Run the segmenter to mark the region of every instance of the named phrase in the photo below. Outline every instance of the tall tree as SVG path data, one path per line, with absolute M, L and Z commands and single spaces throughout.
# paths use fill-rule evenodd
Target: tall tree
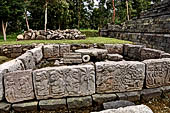
M 23 16 L 24 12 L 24 8 L 23 4 L 24 6 L 24 1 L 22 0 L 11 0 L 13 1 L 9 0 L 0 0 L 0 8 L 1 6 L 0 11 L 0 18 L 2 26 L 2 30 L 4 39 L 6 42 L 6 34 L 7 30 L 8 22 L 12 23 L 14 19 L 16 22 L 16 20 L 22 16 Z
M 115 7 L 114 0 L 112 0 L 113 8 L 113 23 L 115 23 Z

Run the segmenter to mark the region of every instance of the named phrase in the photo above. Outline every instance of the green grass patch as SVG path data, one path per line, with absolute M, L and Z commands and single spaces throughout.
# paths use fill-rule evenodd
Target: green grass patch
M 99 35 L 98 30 L 86 29 L 82 29 L 84 30 L 80 30 L 82 34 L 84 34 L 88 37 L 98 37 Z
M 3 44 L 7 45 L 22 44 L 20 45 L 27 44 L 39 43 L 50 44 L 56 44 L 54 43 L 60 44 L 64 43 L 69 44 L 91 44 L 96 43 L 111 44 L 118 44 L 133 43 L 129 41 L 119 40 L 114 38 L 98 37 L 89 37 L 84 40 L 28 40 L 20 41 L 16 41 L 16 36 L 15 38 L 13 37 L 9 38 L 11 37 L 7 37 L 7 41 L 3 41 L 1 38 L 0 43 L 0 45 L 4 45 Z
M 13 60 L 10 58 L 8 58 L 4 56 L 0 56 L 0 64 L 1 64 L 8 61 Z

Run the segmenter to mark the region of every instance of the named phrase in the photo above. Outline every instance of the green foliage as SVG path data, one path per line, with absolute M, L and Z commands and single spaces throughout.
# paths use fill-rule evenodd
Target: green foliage
M 98 37 L 99 35 L 99 34 L 98 30 L 85 29 L 84 30 L 80 30 L 82 34 L 84 34 L 88 37 Z

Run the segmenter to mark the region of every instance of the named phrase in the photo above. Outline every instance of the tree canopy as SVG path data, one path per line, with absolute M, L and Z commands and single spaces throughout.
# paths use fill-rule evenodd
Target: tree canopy
M 23 0 L 0 0 L 0 20 L 4 22 L 8 22 L 9 27 L 7 31 L 14 32 L 23 30 L 27 30 L 24 13 L 25 10 L 26 12 L 27 20 L 28 20 L 30 28 L 33 29 L 44 29 L 44 25 L 45 15 L 44 16 L 45 8 L 45 3 L 48 2 L 48 16 L 47 29 L 65 29 L 69 28 L 88 29 L 97 29 L 104 26 L 107 22 L 108 23 L 112 22 L 113 8 L 112 4 L 112 0 Z M 160 1 L 161 0 L 114 0 L 116 12 L 115 24 L 119 24 L 127 20 L 127 4 L 126 2 L 128 1 L 128 8 L 129 18 L 132 18 L 136 16 L 139 16 L 140 12 L 150 8 L 151 1 L 156 2 Z

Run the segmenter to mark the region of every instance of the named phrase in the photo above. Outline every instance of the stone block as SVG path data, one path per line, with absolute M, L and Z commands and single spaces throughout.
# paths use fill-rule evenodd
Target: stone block
M 153 113 L 153 112 L 148 106 L 144 105 L 139 105 L 135 106 L 129 106 L 124 108 L 112 109 L 102 111 L 98 112 L 90 112 L 93 113 Z
M 11 109 L 11 104 L 4 102 L 0 102 L 0 113 L 9 113 Z
M 83 55 L 88 55 L 93 58 L 95 59 L 93 60 L 104 60 L 106 58 L 108 51 L 105 49 L 101 49 L 91 48 L 89 49 L 79 49 L 74 51 L 77 53 L 81 53 Z
M 60 57 L 63 57 L 63 54 L 66 53 L 70 53 L 70 47 L 71 49 L 70 45 L 60 45 Z
M 26 112 L 37 111 L 38 106 L 38 102 L 37 101 L 33 101 L 31 102 L 25 102 L 13 104 L 12 107 L 15 111 L 20 112 Z
M 0 101 L 4 99 L 4 92 L 3 81 L 3 77 L 5 73 L 11 72 L 19 70 L 24 70 L 24 68 L 25 70 L 24 65 L 21 60 L 17 60 L 16 59 L 12 60 L 3 64 L 0 65 Z
M 125 100 L 121 100 L 117 101 L 113 101 L 104 103 L 103 104 L 105 110 L 108 109 L 116 109 L 121 107 L 134 106 L 135 104 L 135 103 Z
M 106 49 L 107 49 L 109 54 L 123 54 L 123 44 L 104 44 L 105 48 Z
M 165 53 L 164 52 L 159 50 L 147 48 L 143 48 L 142 50 L 141 48 L 141 60 L 152 59 L 157 59 L 161 58 L 161 54 Z
M 110 61 L 106 62 L 97 62 L 96 65 L 96 84 L 97 88 L 96 89 L 97 93 L 106 93 L 121 92 L 134 91 L 138 90 L 142 90 L 145 76 L 145 64 L 140 62 L 130 61 L 121 61 L 119 62 Z
M 161 58 L 170 58 L 170 54 L 168 53 L 163 53 L 162 55 L 161 53 Z
M 36 70 L 33 73 L 34 85 L 36 96 L 38 100 L 42 99 L 53 98 L 59 98 L 69 96 L 81 96 L 90 95 L 95 93 L 95 75 L 94 66 L 90 65 L 81 65 L 79 66 L 68 66 L 54 67 L 50 68 L 50 67 L 42 69 Z
M 117 96 L 119 100 L 128 100 L 128 98 L 126 94 L 125 93 L 125 92 L 121 93 L 116 93 Z
M 15 53 L 22 53 L 22 49 L 21 45 L 14 45 L 12 48 L 12 52 Z
M 35 67 L 35 60 L 32 54 L 33 53 L 27 52 L 23 54 L 16 59 L 18 59 L 22 61 L 24 65 L 26 70 L 29 69 L 35 69 L 36 65 Z
M 107 59 L 111 61 L 119 61 L 123 60 L 123 56 L 118 54 L 107 54 Z
M 136 101 L 140 101 L 140 92 L 136 91 L 137 92 L 125 92 L 126 97 L 127 95 L 127 100 L 130 101 L 135 102 Z
M 117 98 L 116 94 L 94 94 L 93 96 L 92 94 L 93 101 L 98 104 L 102 104 L 106 102 L 113 101 Z
M 92 100 L 91 96 L 87 96 L 85 97 L 77 97 L 67 98 L 68 109 L 71 110 L 69 109 L 74 109 L 87 108 L 92 106 Z
M 166 58 L 162 59 L 152 59 L 143 61 L 144 64 L 145 62 L 146 66 L 146 87 L 149 88 L 153 88 L 160 87 L 166 85 L 170 85 L 170 75 L 169 71 L 170 67 L 170 58 Z
M 6 73 L 4 76 L 4 80 L 5 96 L 6 100 L 10 103 L 14 103 L 23 101 L 28 100 L 34 99 L 33 85 L 32 78 L 32 70 L 28 70 L 24 71 L 17 71 L 9 73 Z
M 151 99 L 156 98 L 160 98 L 160 97 L 162 93 L 161 88 L 156 88 L 152 89 L 145 89 L 141 91 L 141 100 L 144 101 L 149 101 Z
M 50 99 L 48 100 L 40 100 L 39 105 L 41 110 L 55 111 L 59 112 L 63 112 L 67 111 L 66 99 Z
M 43 52 L 44 58 L 58 58 L 60 55 L 60 51 L 59 47 L 60 49 L 59 45 L 55 44 L 56 45 L 44 45 L 43 51 L 44 53 Z
M 81 53 L 64 53 L 63 56 L 63 63 L 66 64 L 81 64 L 82 62 L 82 60 Z
M 42 47 L 38 47 L 30 50 L 28 51 L 30 52 L 33 54 L 33 58 L 34 58 L 36 63 L 39 63 L 42 59 L 43 58 Z

